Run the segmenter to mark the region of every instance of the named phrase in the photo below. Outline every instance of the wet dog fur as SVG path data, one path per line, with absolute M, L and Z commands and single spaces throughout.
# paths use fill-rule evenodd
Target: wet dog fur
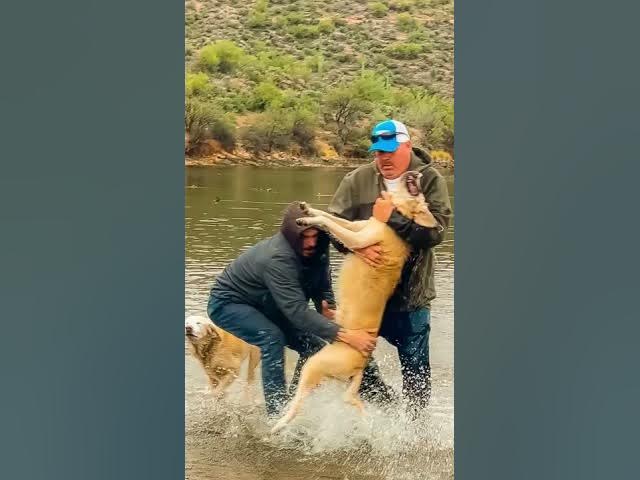
M 249 400 L 249 391 L 255 379 L 255 370 L 260 360 L 260 352 L 258 348 L 250 345 L 215 325 L 209 318 L 197 316 L 190 316 L 185 319 L 185 337 L 192 355 L 201 365 L 208 379 L 214 397 L 221 398 L 231 383 L 238 378 L 241 366 L 244 360 L 248 358 L 247 376 L 244 391 L 245 400 Z

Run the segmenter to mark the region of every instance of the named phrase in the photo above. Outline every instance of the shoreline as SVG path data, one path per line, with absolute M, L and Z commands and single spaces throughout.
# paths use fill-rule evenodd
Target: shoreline
M 373 159 L 356 159 L 340 157 L 336 158 L 308 157 L 300 157 L 279 153 L 266 156 L 238 155 L 231 154 L 216 155 L 201 157 L 185 157 L 185 167 L 215 167 L 244 166 L 274 168 L 288 167 L 313 168 L 356 168 L 368 163 Z M 454 171 L 454 162 L 444 162 L 436 160 L 432 160 L 432 164 L 439 169 Z

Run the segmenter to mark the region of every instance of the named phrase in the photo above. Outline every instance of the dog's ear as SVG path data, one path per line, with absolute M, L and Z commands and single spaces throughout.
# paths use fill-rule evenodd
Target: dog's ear
M 207 336 L 210 336 L 214 338 L 219 338 L 219 335 L 214 326 L 212 323 L 208 323 L 205 327 L 205 332 Z
M 438 226 L 438 222 L 430 211 L 429 211 L 427 203 L 420 203 L 414 211 L 413 217 L 413 221 L 418 224 L 422 226 L 431 228 Z

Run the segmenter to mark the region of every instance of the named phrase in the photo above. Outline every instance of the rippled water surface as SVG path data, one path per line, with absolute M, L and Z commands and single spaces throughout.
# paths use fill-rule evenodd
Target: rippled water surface
M 185 387 L 186 479 L 273 480 L 313 479 L 366 480 L 439 479 L 453 478 L 453 331 L 454 229 L 452 225 L 446 241 L 438 247 L 436 277 L 438 296 L 432 307 L 431 359 L 433 374 L 433 395 L 429 408 L 416 422 L 409 422 L 399 410 L 382 411 L 369 404 L 364 418 L 341 401 L 342 385 L 330 382 L 323 386 L 309 399 L 302 413 L 282 435 L 270 436 L 263 414 L 262 395 L 258 386 L 253 404 L 243 404 L 238 393 L 241 385 L 232 385 L 228 398 L 221 402 L 213 401 L 206 391 L 206 380 L 197 363 L 185 352 Z M 341 169 L 261 168 L 248 167 L 204 168 L 186 168 L 185 211 L 186 258 L 185 285 L 186 314 L 205 315 L 207 295 L 215 276 L 243 250 L 277 231 L 284 207 L 291 201 L 304 200 L 319 208 L 325 208 L 339 181 L 348 170 Z M 401 384 L 398 359 L 394 348 L 381 340 L 375 353 L 386 381 L 399 390 Z M 342 256 L 332 249 L 331 261 L 337 273 Z M 295 363 L 296 353 L 290 352 L 286 360 L 289 375 Z M 447 179 L 453 203 L 453 175 L 443 172 Z

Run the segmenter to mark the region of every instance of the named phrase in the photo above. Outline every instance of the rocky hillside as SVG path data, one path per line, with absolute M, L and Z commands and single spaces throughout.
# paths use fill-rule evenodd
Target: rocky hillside
M 230 39 L 249 52 L 259 41 L 301 60 L 319 53 L 323 55 L 330 69 L 325 78 L 331 83 L 356 75 L 363 66 L 390 75 L 395 84 L 424 87 L 448 97 L 453 95 L 454 12 L 452 0 L 406 0 L 382 2 L 371 2 L 352 0 L 272 0 L 267 3 L 264 15 L 260 15 L 255 1 L 189 0 L 186 4 L 186 63 L 192 63 L 199 49 L 215 40 Z M 407 54 L 398 54 L 405 45 L 413 45 L 416 52 L 406 48 Z
M 188 156 L 202 153 L 203 142 L 212 140 L 228 151 L 241 148 L 257 154 L 290 151 L 310 156 L 340 155 L 356 157 L 366 155 L 367 132 L 373 122 L 392 115 L 406 122 L 418 137 L 432 148 L 453 153 L 453 0 L 348 1 L 344 0 L 259 0 L 243 2 L 218 0 L 188 0 L 185 4 L 185 44 L 187 114 L 185 120 Z

